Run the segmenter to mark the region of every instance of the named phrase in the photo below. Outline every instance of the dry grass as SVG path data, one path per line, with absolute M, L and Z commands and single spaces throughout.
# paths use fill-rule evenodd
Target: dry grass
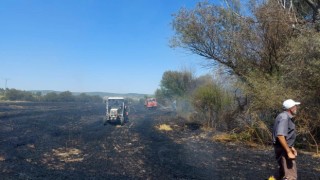
M 74 148 L 59 148 L 57 149 L 53 149 L 51 153 L 45 153 L 43 158 L 42 163 L 47 165 L 51 168 L 56 169 L 64 169 L 64 163 L 80 162 L 83 161 L 84 158 L 82 153 L 81 150 Z
M 53 155 L 55 155 L 60 161 L 69 162 L 75 162 L 82 161 L 83 159 L 81 156 L 80 158 L 77 156 L 81 155 L 81 151 L 79 149 L 71 148 L 66 148 L 68 149 L 62 148 L 58 148 L 60 149 L 53 149 Z
M 235 143 L 239 142 L 244 143 L 244 145 L 250 148 L 254 148 L 257 149 L 261 148 L 265 149 L 265 146 L 263 146 L 260 144 L 252 141 L 244 140 L 239 139 L 239 137 L 233 133 L 230 134 L 226 133 L 222 133 L 220 134 L 214 135 L 212 138 L 213 141 L 218 142 L 226 143 L 231 142 L 235 142 Z
M 247 143 L 245 144 L 251 148 L 258 148 L 265 147 L 254 142 L 245 142 Z
M 320 158 L 320 154 L 313 154 L 312 157 L 315 158 Z
M 221 142 L 229 142 L 234 141 L 234 139 L 231 135 L 226 133 L 221 133 L 223 134 L 218 134 L 213 136 L 212 138 L 214 141 Z
M 204 131 L 211 131 L 212 132 L 216 130 L 215 128 L 206 126 L 201 126 L 201 130 Z
M 164 124 L 162 124 L 158 126 L 157 129 L 163 131 L 172 131 L 173 129 L 169 126 L 171 125 Z

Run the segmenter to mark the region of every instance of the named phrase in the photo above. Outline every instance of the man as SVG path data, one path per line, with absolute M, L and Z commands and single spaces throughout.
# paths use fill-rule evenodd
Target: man
M 283 102 L 284 111 L 276 117 L 273 129 L 273 141 L 276 158 L 279 165 L 279 174 L 277 179 L 296 180 L 297 178 L 297 173 L 296 160 L 297 152 L 294 146 L 293 148 L 296 137 L 295 125 L 292 119 L 297 113 L 297 106 L 301 102 L 296 102 L 292 99 L 288 99 Z

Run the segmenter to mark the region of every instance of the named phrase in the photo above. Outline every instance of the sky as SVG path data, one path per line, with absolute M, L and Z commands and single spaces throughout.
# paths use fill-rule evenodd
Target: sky
M 47 90 L 81 92 L 139 93 L 152 95 L 159 86 L 163 73 L 169 70 L 180 70 L 184 68 L 192 69 L 198 76 L 209 72 L 201 67 L 201 57 L 189 53 L 181 49 L 173 49 L 169 47 L 169 41 L 175 33 L 171 25 L 173 18 L 173 14 L 178 12 L 181 7 L 190 9 L 194 8 L 198 1 L 192 0 L 49 0 L 1 0 L 0 8 L 0 88 L 13 88 L 21 90 Z

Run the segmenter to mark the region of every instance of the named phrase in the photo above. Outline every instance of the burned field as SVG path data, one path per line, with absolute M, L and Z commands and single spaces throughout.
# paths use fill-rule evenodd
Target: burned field
M 123 126 L 111 123 L 103 125 L 103 119 L 105 112 L 105 104 L 53 103 L 0 103 L 0 173 L 1 179 L 267 179 L 275 170 L 276 166 L 272 149 L 261 150 L 251 149 L 243 145 L 234 143 L 224 144 L 211 141 L 212 134 L 205 132 L 198 128 L 187 126 L 183 120 L 176 118 L 168 112 L 154 111 L 147 111 L 140 107 L 132 108 L 129 121 Z M 300 154 L 298 158 L 299 172 L 300 179 L 320 179 L 320 163 L 318 159 L 306 154 Z M 157 128 L 164 123 L 173 130 L 164 131 Z

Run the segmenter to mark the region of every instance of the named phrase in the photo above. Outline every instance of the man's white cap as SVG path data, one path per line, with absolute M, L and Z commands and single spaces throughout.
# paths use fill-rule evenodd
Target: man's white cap
M 295 101 L 291 99 L 288 99 L 284 101 L 283 104 L 283 108 L 285 109 L 289 109 L 296 105 L 299 105 L 301 103 L 299 102 L 295 102 Z

